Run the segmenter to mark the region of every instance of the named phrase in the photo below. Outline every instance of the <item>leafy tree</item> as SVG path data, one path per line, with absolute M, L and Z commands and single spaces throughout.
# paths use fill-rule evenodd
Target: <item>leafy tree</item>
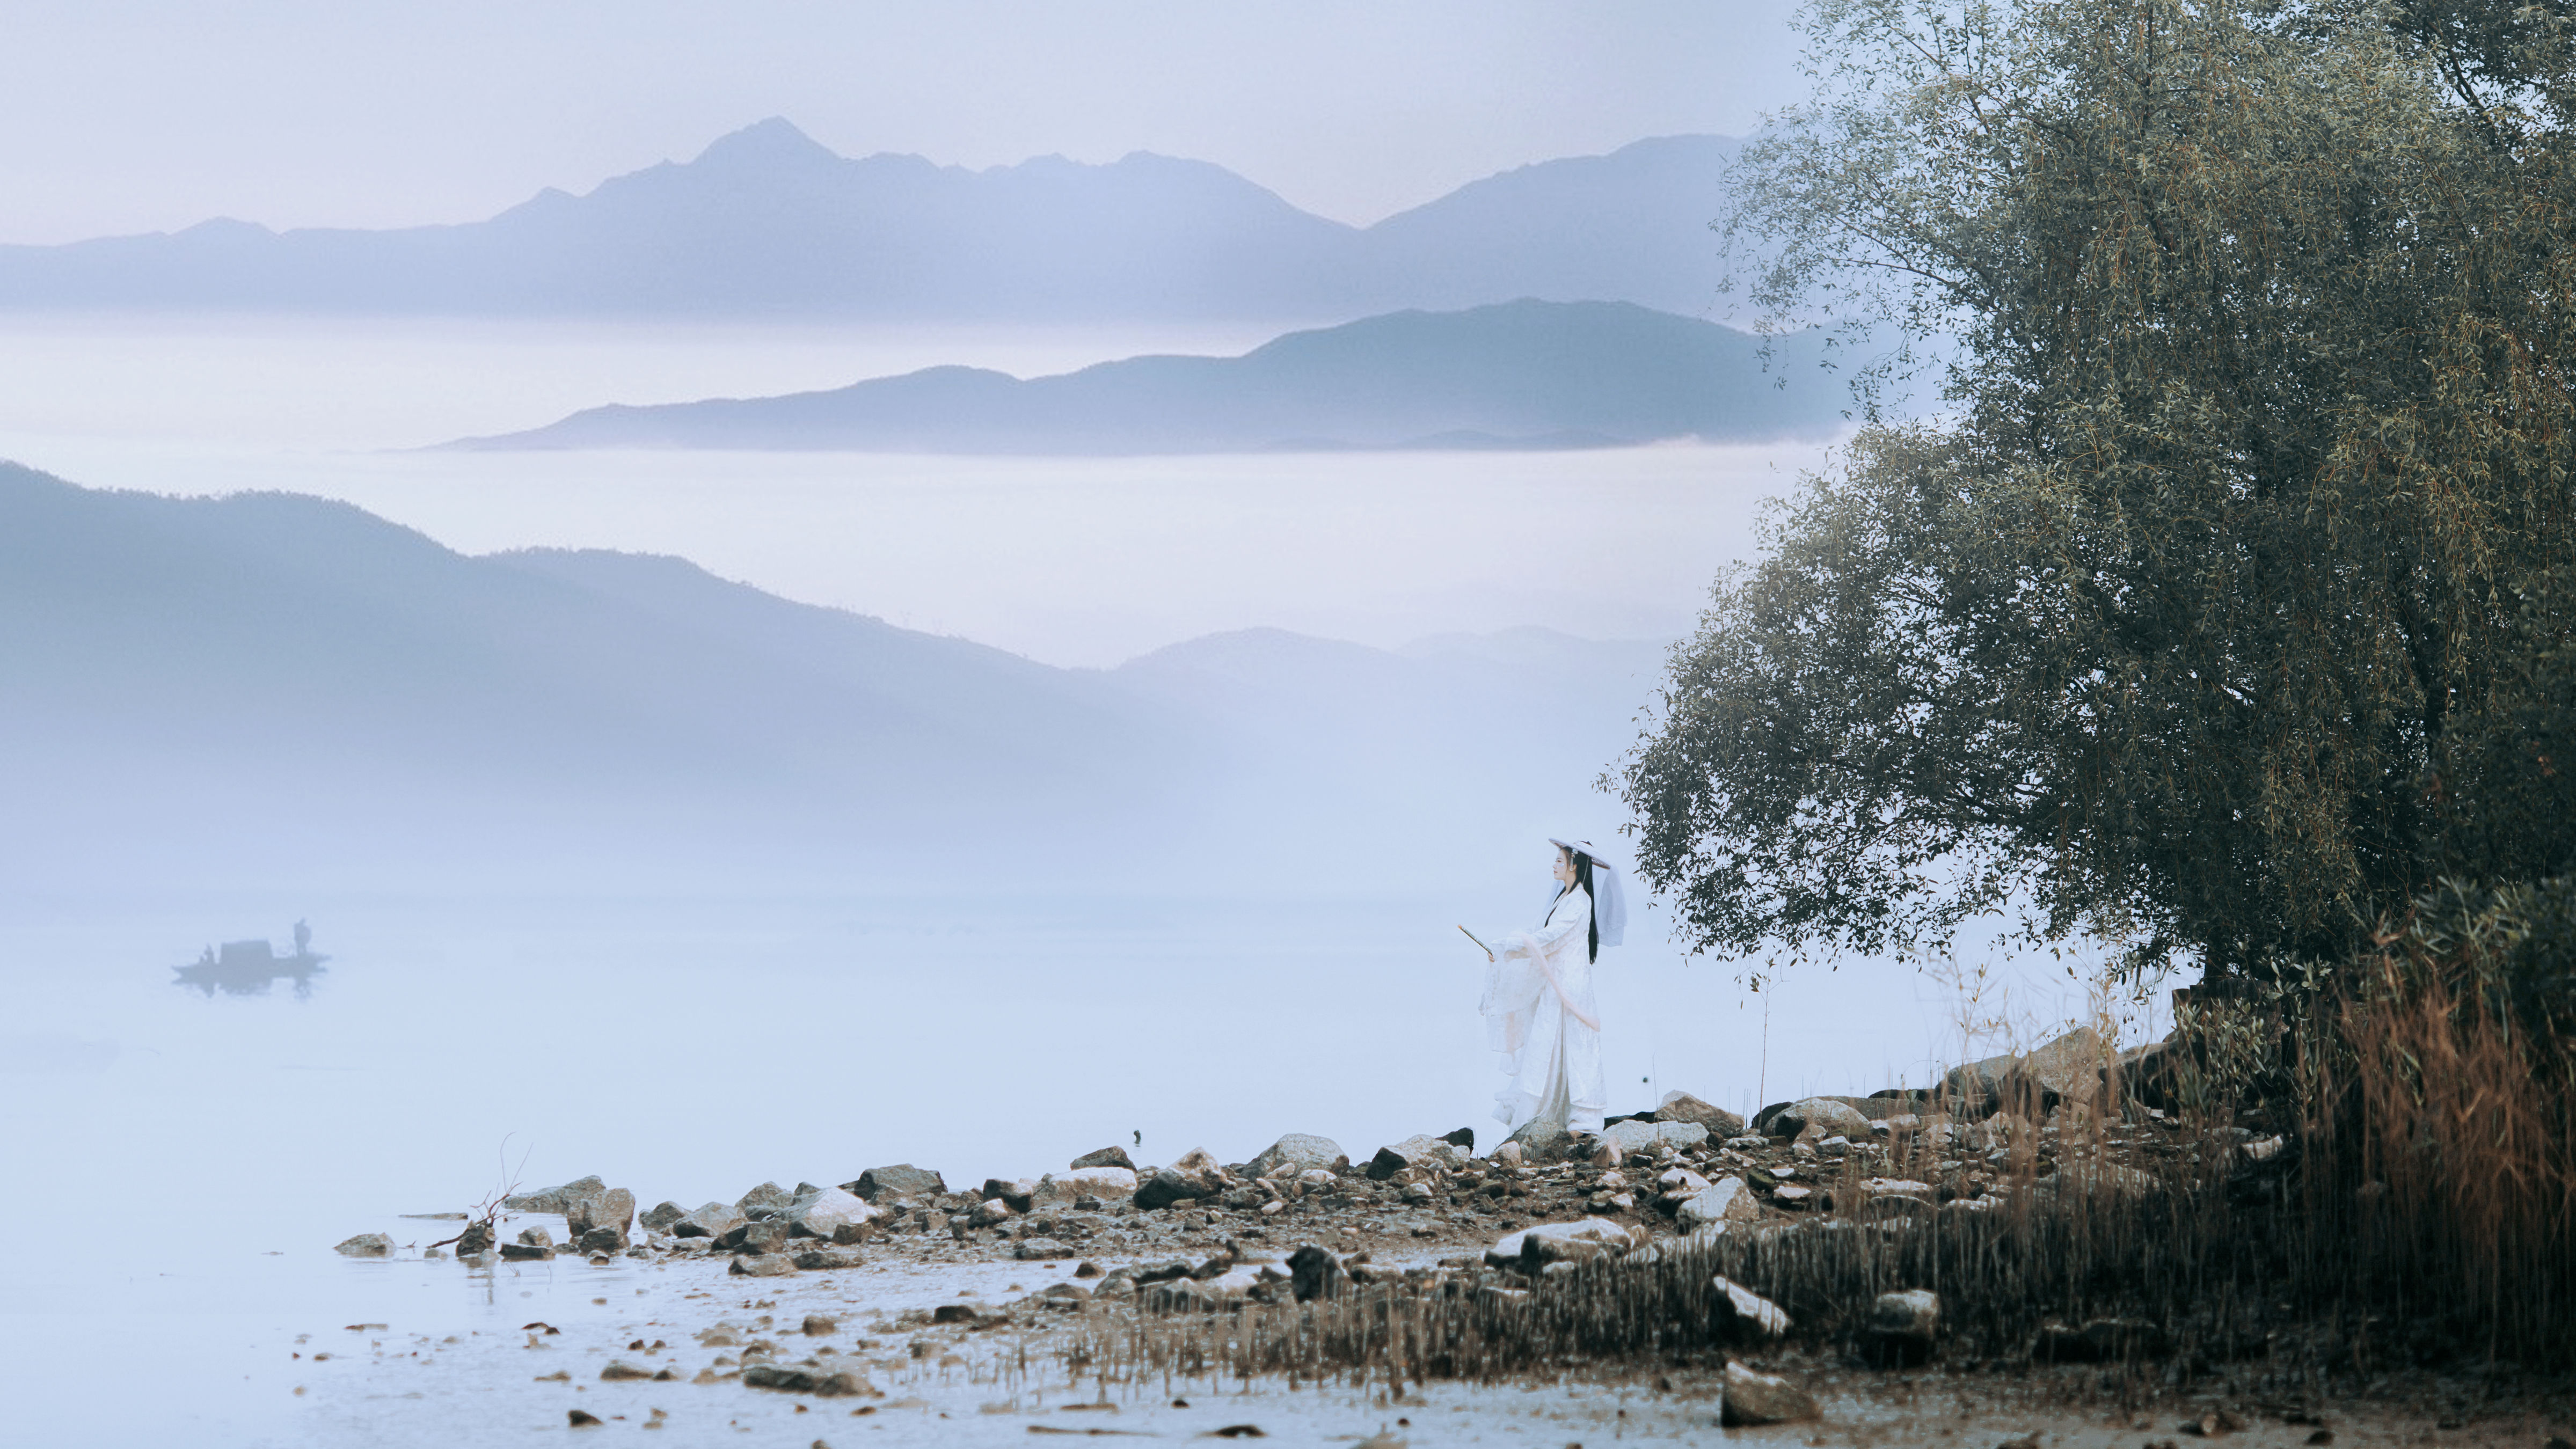
M 2135 0 L 1996 5 L 1820 0 L 1807 14 L 1818 96 L 1748 148 L 1736 174 L 1737 227 L 1769 258 L 1752 292 L 1779 324 L 1823 320 L 1876 361 L 1855 379 L 1862 410 L 1946 339 L 1946 412 L 1928 425 L 1872 425 L 1773 519 L 1768 555 L 1722 581 L 1695 637 L 1676 650 L 1658 716 L 1620 770 L 1645 878 L 1674 900 L 1703 950 L 1906 948 L 1941 943 L 1971 915 L 2012 905 L 2034 937 L 2089 930 L 2128 943 L 2136 967 L 2187 955 L 2214 971 L 2271 974 L 2293 959 L 2339 960 L 2445 871 L 2521 880 L 2570 865 L 2563 762 L 2570 591 L 2550 571 L 2575 556 L 2576 420 L 2562 348 L 2575 291 L 2566 29 L 2547 7 L 2301 7 Z

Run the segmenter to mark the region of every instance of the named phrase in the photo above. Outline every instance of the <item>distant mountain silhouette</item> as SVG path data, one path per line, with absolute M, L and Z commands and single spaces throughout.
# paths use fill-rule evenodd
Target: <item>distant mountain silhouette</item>
M 1693 314 L 1708 308 L 1721 276 L 1707 223 L 1718 208 L 1717 178 L 1737 144 L 1720 136 L 1661 137 L 1603 156 L 1552 161 L 1497 176 L 1363 230 L 1313 216 L 1222 167 L 1139 152 L 1103 166 L 1049 157 L 978 171 L 891 153 L 847 160 L 776 118 L 719 139 L 696 158 L 619 176 L 578 197 L 551 189 L 484 222 L 379 231 L 301 229 L 283 232 L 223 219 L 179 231 L 46 246 L 0 246 L 0 309 L 195 309 L 525 315 L 824 317 L 963 321 L 1336 320 L 1406 307 L 1450 308 L 1521 298 L 1618 300 Z
M 1240 357 L 1145 356 L 1024 381 L 994 371 L 944 366 L 825 391 L 764 398 L 589 409 L 533 431 L 453 445 L 487 449 L 656 447 L 982 453 L 1114 454 L 1344 448 L 1512 448 L 1607 446 L 1688 437 L 1749 440 L 1826 432 L 1839 424 L 1843 392 L 1814 365 L 1821 345 L 1813 335 L 1786 339 L 1766 365 L 1761 339 L 1720 326 L 1621 303 L 1520 301 L 1448 313 L 1404 312 L 1281 337 Z
M 408 889 L 665 881 L 969 891 L 998 878 L 1073 888 L 1149 877 L 1179 889 L 1272 882 L 1357 838 L 1432 871 L 1458 833 L 1519 828 L 1558 798 L 1582 806 L 1591 774 L 1624 744 L 1659 657 L 1654 645 L 1592 643 L 1539 632 L 1428 643 L 1402 654 L 1266 631 L 1213 637 L 1108 670 L 1060 670 L 969 642 L 782 600 L 668 557 L 536 550 L 470 558 L 348 505 L 279 493 L 192 500 L 90 489 L 0 465 L 0 792 L 15 828 L 0 838 L 0 870 L 18 889 L 304 881 Z M 1540 677 L 1552 706 L 1526 707 Z

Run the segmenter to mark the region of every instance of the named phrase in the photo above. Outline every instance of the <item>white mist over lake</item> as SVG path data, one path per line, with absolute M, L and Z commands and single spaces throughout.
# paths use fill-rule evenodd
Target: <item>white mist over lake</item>
M 505 1141 L 533 1187 L 597 1171 L 650 1202 L 732 1200 L 760 1180 L 835 1182 L 895 1160 L 941 1168 L 953 1185 L 1059 1169 L 1075 1154 L 1142 1133 L 1140 1160 L 1166 1161 L 1195 1145 L 1237 1162 L 1289 1130 L 1331 1134 L 1356 1156 L 1402 1136 L 1472 1124 L 1489 1144 L 1495 1074 L 1474 1009 L 1482 963 L 1452 930 L 1532 921 L 1546 899 L 1546 833 L 1616 840 L 1620 807 L 1586 788 L 1630 740 L 1626 727 L 1571 745 L 1553 778 L 1469 779 L 1472 790 L 1529 801 L 1530 839 L 1457 838 L 1449 862 L 1389 860 L 1366 839 L 1313 838 L 1304 871 L 1208 899 L 1157 888 L 1063 893 L 1042 880 L 965 880 L 934 901 L 851 880 L 846 891 L 454 896 L 297 882 L 213 896 L 135 880 L 91 892 L 0 890 L 0 975 L 9 993 L 0 1111 L 15 1164 L 0 1231 L 23 1245 L 63 1240 L 66 1203 L 120 1205 L 113 1247 L 37 1255 L 0 1311 L 0 1351 L 23 1372 L 102 1385 L 101 1343 L 191 1343 L 206 1351 L 156 1356 L 151 1403 L 38 1398 L 0 1442 L 329 1443 L 359 1422 L 385 1443 L 440 1442 L 396 1410 L 287 1397 L 294 1335 L 383 1320 L 406 1332 L 492 1331 L 592 1312 L 593 1270 L 568 1261 L 473 1281 L 454 1264 L 348 1262 L 328 1246 L 362 1230 L 428 1243 L 451 1229 L 394 1215 L 461 1208 L 490 1188 Z M 470 554 L 539 545 L 672 553 L 769 592 L 992 644 L 1056 666 L 1102 667 L 1212 632 L 1265 626 L 1390 649 L 1430 635 L 1541 627 L 1593 639 L 1671 639 L 1687 631 L 1717 571 L 1753 552 L 1759 508 L 1821 459 L 1814 447 L 1661 447 L 1602 452 L 1325 454 L 1068 460 L 713 453 L 509 454 L 406 451 L 449 437 L 531 426 L 581 406 L 820 387 L 946 361 L 1046 372 L 1143 350 L 1239 351 L 1262 337 L 907 335 L 469 324 L 0 322 L 0 454 L 87 485 L 193 495 L 271 488 L 346 500 Z M 1804 1093 L 1919 1084 L 1959 1047 L 1953 994 L 1899 962 L 1813 964 L 1751 995 L 1730 965 L 1686 962 L 1651 914 L 1597 971 L 1614 1112 L 1680 1087 L 1739 1111 Z M 201 997 L 169 977 L 209 942 L 285 933 L 302 916 L 333 959 L 308 996 Z M 2037 1031 L 2084 1012 L 2083 992 L 2047 959 L 2005 965 L 2011 1017 Z M 264 827 L 295 830 L 292 800 Z

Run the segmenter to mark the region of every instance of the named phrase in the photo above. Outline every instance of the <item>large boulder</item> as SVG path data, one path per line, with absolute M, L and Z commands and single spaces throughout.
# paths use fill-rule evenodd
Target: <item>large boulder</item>
M 651 1231 L 667 1231 L 676 1223 L 687 1215 L 688 1210 L 672 1201 L 666 1200 L 641 1214 L 638 1220 L 641 1227 Z
M 867 1168 L 855 1180 L 840 1186 L 873 1205 L 888 1196 L 903 1197 L 935 1196 L 946 1192 L 947 1188 L 939 1173 L 907 1164 Z
M 1752 1222 L 1760 1218 L 1759 1200 L 1741 1177 L 1730 1176 L 1722 1179 L 1680 1205 L 1675 1212 L 1676 1225 L 1685 1233 L 1726 1223 Z
M 1339 1173 L 1349 1166 L 1349 1157 L 1332 1139 L 1312 1134 L 1292 1133 L 1284 1136 L 1257 1155 L 1246 1165 L 1252 1177 L 1269 1179 L 1278 1169 L 1286 1168 L 1296 1172 L 1319 1169 Z
M 1619 1257 L 1641 1245 L 1640 1236 L 1607 1219 L 1593 1218 L 1577 1222 L 1564 1222 L 1535 1225 L 1514 1235 L 1520 1240 L 1518 1256 L 1522 1269 L 1534 1276 L 1552 1263 L 1580 1263 L 1603 1257 Z
M 1172 1165 L 1158 1169 L 1136 1189 L 1134 1201 L 1137 1208 L 1149 1210 L 1165 1208 L 1178 1201 L 1207 1199 L 1218 1196 L 1231 1183 L 1222 1167 L 1202 1149 L 1194 1149 Z
M 1713 1278 L 1717 1321 L 1713 1326 L 1719 1338 L 1736 1343 L 1757 1344 L 1778 1340 L 1787 1334 L 1791 1321 L 1787 1313 L 1771 1301 L 1723 1276 Z
M 1631 1119 L 1610 1125 L 1602 1134 L 1602 1139 L 1610 1143 L 1623 1155 L 1636 1152 L 1651 1152 L 1662 1146 L 1670 1146 L 1678 1150 L 1698 1145 L 1708 1140 L 1710 1130 L 1702 1124 L 1687 1122 L 1643 1121 Z
M 1784 1377 L 1760 1373 L 1730 1359 L 1722 1379 L 1721 1426 L 1744 1427 L 1811 1420 L 1820 1416 L 1819 1406 L 1810 1394 Z
M 1029 1180 L 988 1178 L 983 1184 L 978 1195 L 983 1200 L 998 1199 L 1006 1203 L 1014 1212 L 1025 1213 L 1031 1209 L 1036 1195 L 1036 1184 Z
M 501 1205 L 504 1209 L 515 1212 L 564 1213 L 573 1202 L 605 1190 L 604 1179 L 593 1175 L 530 1193 L 506 1197 Z
M 1056 1186 L 1062 1194 L 1079 1197 L 1086 1195 L 1107 1200 L 1131 1198 L 1136 1194 L 1138 1187 L 1137 1175 L 1132 1169 L 1116 1166 L 1100 1165 L 1071 1170 L 1055 1179 Z
M 858 1196 L 840 1188 L 821 1188 L 791 1200 L 785 1212 L 794 1234 L 838 1241 L 848 1241 L 876 1215 L 876 1210 Z
M 720 1202 L 709 1202 L 693 1212 L 687 1213 L 673 1223 L 671 1229 L 673 1236 L 683 1238 L 720 1238 L 745 1222 L 744 1214 L 732 1205 Z
M 1775 1137 L 1799 1137 L 1812 1129 L 1820 1136 L 1841 1135 L 1865 1142 L 1871 1135 L 1870 1118 L 1847 1100 L 1818 1096 L 1799 1099 L 1775 1109 L 1766 1109 L 1769 1118 L 1760 1129 Z
M 793 1195 L 773 1181 L 762 1183 L 747 1191 L 734 1205 L 747 1215 L 758 1215 L 764 1212 L 773 1212 L 784 1206 Z
M 1293 1297 L 1300 1302 L 1337 1296 L 1346 1280 L 1340 1260 L 1329 1250 L 1316 1244 L 1306 1244 L 1288 1256 L 1287 1265 L 1291 1276 Z
M 1383 1181 L 1408 1168 L 1429 1169 L 1455 1169 L 1467 1160 L 1467 1154 L 1455 1144 L 1439 1137 L 1416 1135 L 1396 1144 L 1379 1148 L 1369 1163 L 1365 1174 L 1372 1180 Z
M 2018 1058 L 2002 1075 L 2001 1092 L 2006 1106 L 2034 1114 L 2042 1114 L 2063 1102 L 2088 1102 L 2097 1094 L 2105 1067 L 2115 1065 L 2115 1055 L 2101 1036 L 2089 1027 L 2078 1027 Z
M 1137 1168 L 1125 1148 L 1113 1145 L 1086 1153 L 1072 1160 L 1069 1166 L 1076 1170 L 1098 1167 L 1115 1167 L 1133 1172 Z
M 1881 1294 L 1875 1301 L 1866 1334 L 1874 1358 L 1885 1364 L 1910 1366 L 1921 1364 L 1930 1356 L 1939 1327 L 1940 1305 L 1937 1294 L 1927 1288 Z
M 1563 1125 L 1532 1121 L 1515 1128 L 1506 1138 L 1502 1146 L 1517 1148 L 1523 1161 L 1532 1164 L 1556 1163 L 1570 1160 L 1584 1144 Z
M 1654 1114 L 1656 1121 L 1667 1123 L 1694 1123 L 1704 1127 L 1711 1136 L 1721 1139 L 1741 1134 L 1745 1129 L 1745 1123 L 1739 1116 L 1685 1092 L 1675 1090 L 1664 1094 Z
M 2005 1074 L 2018 1059 L 2011 1053 L 1955 1067 L 1945 1074 L 1933 1097 L 1940 1108 L 1957 1117 L 1980 1118 L 1992 1112 L 2001 1101 Z
M 626 1247 L 626 1235 L 634 1219 L 635 1201 L 632 1192 L 622 1187 L 599 1191 L 571 1202 L 564 1211 L 569 1236 L 589 1248 L 594 1230 L 607 1230 L 613 1234 L 617 1248 Z

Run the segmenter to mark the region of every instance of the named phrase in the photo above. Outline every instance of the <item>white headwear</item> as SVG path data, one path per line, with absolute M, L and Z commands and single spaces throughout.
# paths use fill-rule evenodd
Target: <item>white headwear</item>
M 1567 850 L 1579 852 L 1592 859 L 1594 918 L 1601 946 L 1616 946 L 1622 943 L 1626 921 L 1624 893 L 1618 870 L 1587 840 L 1564 840 L 1551 837 L 1551 843 Z

